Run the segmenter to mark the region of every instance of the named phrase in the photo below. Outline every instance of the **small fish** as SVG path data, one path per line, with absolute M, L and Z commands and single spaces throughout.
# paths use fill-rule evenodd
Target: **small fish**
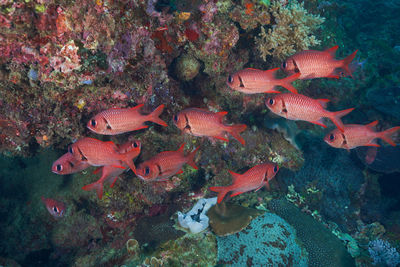
M 111 141 L 105 142 L 92 138 L 86 137 L 79 140 L 73 144 L 69 146 L 68 151 L 70 153 L 74 156 L 75 159 L 85 162 L 93 166 L 101 166 L 110 165 L 124 169 L 126 168 L 121 165 L 124 163 L 136 174 L 136 168 L 132 161 L 133 158 L 137 157 L 138 153 L 140 153 L 140 148 L 134 141 L 132 144 L 132 149 L 126 153 L 118 153 L 118 146 Z
M 246 68 L 235 73 L 229 76 L 227 80 L 227 85 L 234 90 L 242 92 L 247 94 L 266 93 L 280 93 L 280 91 L 275 90 L 275 86 L 281 86 L 287 89 L 293 93 L 297 93 L 297 89 L 290 83 L 296 80 L 300 77 L 300 73 L 296 73 L 288 77 L 281 79 L 275 79 L 275 73 L 279 68 L 272 69 L 264 71 L 264 70 L 253 69 L 251 68 Z
M 226 142 L 230 141 L 226 137 L 226 133 L 229 133 L 244 146 L 245 140 L 239 134 L 244 131 L 247 126 L 243 124 L 237 125 L 227 125 L 223 123 L 223 118 L 228 113 L 224 111 L 215 113 L 210 111 L 197 108 L 189 108 L 180 112 L 173 117 L 174 124 L 181 130 L 185 133 L 188 133 L 195 136 L 207 136 L 219 139 Z
M 165 151 L 158 154 L 152 158 L 142 163 L 138 166 L 137 173 L 138 177 L 146 181 L 161 181 L 165 180 L 174 175 L 182 173 L 182 167 L 185 163 L 191 166 L 195 169 L 198 169 L 194 162 L 194 158 L 196 153 L 199 148 L 197 148 L 186 156 L 184 154 L 184 144 L 182 144 L 180 148 L 176 151 Z
M 267 98 L 265 103 L 268 108 L 274 113 L 282 117 L 292 120 L 298 120 L 307 121 L 321 126 L 325 128 L 327 127 L 323 122 L 323 118 L 328 118 L 335 124 L 337 128 L 343 131 L 343 124 L 340 118 L 346 115 L 355 109 L 353 108 L 340 111 L 332 112 L 325 109 L 327 104 L 330 101 L 327 99 L 313 99 L 304 95 L 298 94 L 288 93 L 286 94 L 281 94 L 277 95 Z
M 87 162 L 76 160 L 72 154 L 68 152 L 67 152 L 54 162 L 52 166 L 52 172 L 57 174 L 64 175 L 71 174 L 82 171 L 83 170 L 90 166 Z
M 53 199 L 48 198 L 44 198 L 42 195 L 41 198 L 42 201 L 45 205 L 50 214 L 56 219 L 58 219 L 64 216 L 65 215 L 66 207 L 64 203 Z
M 396 146 L 395 142 L 391 138 L 393 134 L 400 130 L 400 126 L 391 128 L 381 132 L 376 132 L 374 127 L 378 124 L 377 120 L 365 125 L 360 125 L 352 124 L 344 125 L 344 131 L 340 132 L 336 129 L 332 131 L 325 136 L 324 141 L 333 147 L 338 148 L 343 148 L 349 150 L 360 146 L 364 146 L 381 147 L 376 141 L 377 137 L 385 141 L 391 145 Z
M 340 60 L 335 59 L 335 54 L 338 48 L 337 45 L 324 51 L 310 50 L 302 51 L 291 56 L 285 61 L 282 64 L 281 69 L 288 74 L 299 73 L 302 75 L 297 79 L 304 79 L 323 78 L 323 77 L 340 79 L 339 78 L 344 75 L 352 76 L 351 70 L 349 69 L 349 65 L 356 55 L 358 49 L 350 55 L 344 59 Z M 342 74 L 343 71 L 346 75 Z
M 96 133 L 106 135 L 115 135 L 137 130 L 148 128 L 149 126 L 144 124 L 147 120 L 158 124 L 163 126 L 167 126 L 167 124 L 159 118 L 164 108 L 164 104 L 158 107 L 151 113 L 147 115 L 140 114 L 140 108 L 143 107 L 143 103 L 132 108 L 112 108 L 101 112 L 88 121 L 87 128 Z
M 94 175 L 101 171 L 101 176 L 99 180 L 91 184 L 82 187 L 82 189 L 88 191 L 92 190 L 96 190 L 98 198 L 102 200 L 104 181 L 111 181 L 110 187 L 113 187 L 119 175 L 121 174 L 129 168 L 126 164 L 122 162 L 122 166 L 127 169 L 124 169 L 110 165 L 103 166 L 95 170 Z M 132 155 L 134 159 L 139 155 L 140 151 L 141 145 L 140 141 L 136 140 L 134 141 L 130 141 L 123 144 L 118 147 L 118 152 L 122 154 L 127 153 L 134 147 L 139 147 L 139 150 L 135 149 L 133 153 L 137 153 L 137 156 Z
M 239 174 L 229 171 L 232 177 L 232 184 L 228 186 L 224 186 L 210 187 L 209 190 L 220 193 L 218 195 L 217 202 L 220 203 L 228 192 L 232 192 L 230 196 L 231 197 L 253 190 L 257 191 L 265 185 L 269 191 L 269 181 L 274 178 L 279 169 L 278 165 L 274 163 L 264 163 L 255 166 L 250 169 L 243 174 Z

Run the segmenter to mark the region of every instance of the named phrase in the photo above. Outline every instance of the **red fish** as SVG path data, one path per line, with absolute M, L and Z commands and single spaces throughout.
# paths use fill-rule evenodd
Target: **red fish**
M 83 161 L 93 166 L 101 166 L 110 165 L 124 169 L 125 169 L 122 165 L 124 162 L 132 171 L 136 173 L 136 169 L 134 163 L 133 165 L 132 159 L 136 157 L 140 151 L 140 149 L 134 141 L 132 144 L 132 148 L 129 152 L 125 153 L 118 153 L 118 146 L 111 141 L 105 142 L 92 138 L 85 137 L 79 140 L 73 144 L 69 146 L 68 151 L 73 155 L 75 159 Z
M 213 112 L 197 108 L 189 108 L 180 112 L 173 117 L 173 121 L 178 128 L 184 132 L 191 134 L 195 136 L 207 136 L 219 139 L 226 142 L 230 141 L 226 137 L 226 133 L 229 133 L 242 144 L 245 145 L 245 140 L 239 134 L 245 130 L 247 126 L 243 124 L 237 125 L 227 125 L 223 123 L 223 118 L 228 113 L 224 111 L 215 113 Z
M 211 191 L 218 192 L 217 202 L 220 203 L 228 192 L 232 192 L 230 196 L 231 197 L 253 190 L 258 190 L 264 186 L 266 186 L 269 190 L 269 181 L 274 178 L 279 169 L 278 165 L 274 163 L 263 163 L 265 164 L 260 164 L 253 167 L 243 174 L 239 174 L 229 171 L 232 177 L 232 184 L 228 186 L 223 186 L 211 187 L 209 188 Z
M 53 163 L 52 168 L 52 172 L 57 174 L 64 175 L 70 174 L 82 171 L 83 170 L 90 166 L 87 162 L 76 160 L 72 154 L 68 152 L 67 152 Z
M 137 170 L 137 176 L 146 181 L 163 181 L 176 174 L 182 173 L 182 167 L 185 163 L 191 166 L 195 169 L 198 169 L 194 162 L 194 158 L 196 153 L 199 148 L 197 148 L 186 156 L 184 154 L 184 144 L 182 144 L 180 148 L 176 151 L 165 151 L 158 154 L 152 158 L 140 164 Z
M 337 45 L 324 51 L 310 50 L 302 51 L 291 56 L 284 62 L 282 64 L 281 68 L 288 74 L 299 73 L 302 75 L 297 79 L 309 79 L 326 77 L 329 78 L 338 78 L 344 74 L 352 76 L 351 70 L 349 69 L 349 65 L 354 58 L 358 50 L 357 50 L 350 55 L 344 59 L 340 60 L 335 59 L 335 54 L 338 47 Z
M 101 112 L 95 116 L 87 123 L 87 127 L 94 132 L 99 134 L 108 135 L 115 135 L 137 130 L 142 129 L 148 128 L 150 126 L 143 124 L 147 121 L 150 121 L 159 124 L 163 126 L 167 126 L 167 124 L 159 118 L 164 108 L 164 104 L 158 107 L 151 113 L 147 115 L 140 114 L 140 109 L 143 105 L 143 103 L 132 108 L 112 108 Z
M 41 199 L 42 201 L 45 205 L 50 214 L 56 219 L 58 219 L 64 216 L 65 215 L 66 207 L 64 203 L 53 199 L 48 198 L 44 198 L 42 195 Z
M 300 77 L 300 73 L 296 73 L 290 76 L 283 79 L 275 79 L 275 73 L 279 68 L 272 69 L 264 71 L 264 70 L 253 69 L 251 68 L 247 68 L 242 70 L 241 70 L 232 75 L 229 75 L 227 82 L 228 86 L 233 89 L 247 94 L 266 93 L 280 93 L 280 91 L 275 90 L 275 86 L 281 86 L 287 89 L 293 93 L 298 93 L 291 83 L 296 80 Z
M 298 94 L 286 93 L 288 94 L 281 94 L 277 95 L 267 98 L 265 105 L 274 113 L 282 117 L 292 120 L 298 120 L 307 121 L 321 126 L 325 128 L 327 127 L 323 122 L 323 118 L 328 118 L 336 125 L 338 129 L 343 130 L 343 124 L 340 118 L 346 115 L 355 109 L 353 108 L 340 111 L 332 112 L 325 109 L 328 101 L 328 99 L 313 99 L 304 95 Z
M 124 169 L 110 165 L 103 166 L 95 170 L 95 174 L 101 171 L 101 176 L 99 180 L 91 184 L 82 187 L 82 189 L 88 191 L 92 190 L 96 190 L 98 198 L 102 200 L 104 181 L 110 181 L 111 183 L 110 187 L 113 187 L 119 175 L 122 174 L 129 166 L 122 162 L 122 166 L 126 168 Z M 127 153 L 135 146 L 139 148 L 139 150 L 134 150 L 137 155 L 132 157 L 135 158 L 139 155 L 140 151 L 141 145 L 140 141 L 136 140 L 134 141 L 130 141 L 123 144 L 118 147 L 118 153 Z
M 366 146 L 381 147 L 376 141 L 377 137 L 378 138 L 382 139 L 391 145 L 396 146 L 395 142 L 391 138 L 393 134 L 400 130 L 400 126 L 391 128 L 381 132 L 376 132 L 374 127 L 378 124 L 378 120 L 365 125 L 358 125 L 354 124 L 344 125 L 344 131 L 340 132 L 336 129 L 332 131 L 325 136 L 324 141 L 333 147 L 338 148 L 344 148 L 348 150 L 361 146 Z

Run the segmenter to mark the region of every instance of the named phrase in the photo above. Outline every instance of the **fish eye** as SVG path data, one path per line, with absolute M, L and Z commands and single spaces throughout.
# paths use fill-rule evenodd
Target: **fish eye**
M 59 213 L 59 211 L 57 207 L 55 206 L 53 206 L 53 211 L 57 213 Z
M 336 138 L 335 137 L 334 134 L 330 134 L 329 136 L 329 140 L 332 141 Z
M 176 115 L 174 115 L 173 119 L 176 123 L 178 120 L 178 116 Z
M 270 98 L 268 101 L 269 105 L 272 105 L 270 106 L 274 105 L 274 101 L 275 103 L 274 99 Z
M 56 166 L 56 170 L 59 172 L 63 170 L 61 169 L 63 169 L 61 164 L 57 164 Z
M 287 68 L 287 65 L 286 60 L 285 63 L 284 61 L 282 65 L 283 69 L 285 69 Z
M 149 175 L 150 171 L 150 169 L 147 165 L 145 168 L 145 175 Z
M 139 146 L 138 142 L 136 140 L 133 144 L 133 147 L 136 148 Z
M 228 81 L 229 83 L 233 83 L 233 79 L 234 80 L 232 76 L 230 75 L 229 74 Z
M 90 123 L 92 127 L 96 127 L 96 123 L 97 125 L 96 120 L 92 119 L 90 122 Z
M 279 166 L 275 165 L 273 171 L 275 174 L 278 170 L 278 167 Z

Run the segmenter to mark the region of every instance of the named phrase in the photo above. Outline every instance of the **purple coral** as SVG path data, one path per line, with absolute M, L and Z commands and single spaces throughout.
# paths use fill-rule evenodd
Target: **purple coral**
M 373 264 L 376 265 L 380 263 L 385 264 L 387 264 L 385 266 L 393 267 L 398 265 L 399 263 L 400 265 L 400 256 L 396 249 L 392 247 L 391 246 L 389 242 L 381 239 L 375 239 L 377 240 L 370 241 L 368 246 L 369 246 L 368 250 L 370 254 L 370 256 L 373 260 Z

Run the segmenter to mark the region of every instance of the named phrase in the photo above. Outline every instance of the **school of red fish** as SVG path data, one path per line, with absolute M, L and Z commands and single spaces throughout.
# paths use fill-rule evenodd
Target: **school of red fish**
M 290 120 L 306 121 L 326 128 L 324 121 L 325 117 L 332 121 L 337 128 L 326 135 L 324 141 L 332 147 L 345 149 L 349 150 L 361 146 L 380 147 L 376 140 L 379 138 L 394 146 L 396 145 L 391 136 L 400 130 L 400 126 L 379 132 L 375 130 L 378 120 L 365 125 L 345 124 L 340 119 L 355 109 L 353 108 L 337 111 L 330 111 L 326 109 L 329 99 L 314 99 L 298 93 L 292 82 L 298 79 L 331 78 L 337 79 L 348 76 L 352 76 L 352 71 L 349 65 L 356 55 L 357 50 L 342 60 L 337 60 L 335 56 L 338 45 L 323 51 L 311 50 L 302 51 L 291 56 L 284 61 L 280 69 L 290 76 L 282 79 L 276 79 L 275 74 L 280 68 L 271 69 L 266 71 L 248 68 L 238 71 L 227 78 L 227 85 L 232 89 L 247 94 L 265 93 L 274 95 L 268 95 L 265 101 L 265 105 L 272 113 Z M 177 151 L 164 151 L 139 164 L 137 168 L 134 164 L 134 160 L 140 153 L 142 145 L 139 140 L 130 141 L 120 145 L 114 143 L 110 141 L 104 142 L 93 138 L 83 137 L 68 147 L 68 152 L 54 162 L 51 170 L 57 174 L 63 175 L 75 173 L 83 170 L 90 166 L 98 166 L 94 173 L 102 173 L 99 180 L 82 188 L 87 191 L 95 190 L 99 199 L 102 199 L 104 182 L 109 182 L 113 187 L 119 175 L 130 169 L 142 180 L 148 182 L 164 181 L 177 174 L 182 173 L 182 165 L 187 164 L 196 170 L 195 157 L 199 147 L 185 155 L 183 143 Z M 244 124 L 227 125 L 224 120 L 227 111 L 213 112 L 204 109 L 191 107 L 181 111 L 172 118 L 174 125 L 184 133 L 196 136 L 213 138 L 228 142 L 228 133 L 244 146 L 246 141 L 240 134 L 248 127 Z M 149 114 L 142 114 L 141 109 L 143 104 L 130 108 L 113 108 L 100 112 L 88 121 L 87 128 L 97 134 L 106 135 L 115 135 L 144 129 L 150 127 L 144 122 L 151 122 L 167 127 L 167 123 L 159 118 L 163 111 L 165 105 L 161 105 Z M 258 190 L 265 186 L 269 189 L 269 181 L 273 179 L 279 170 L 277 163 L 266 162 L 251 168 L 243 174 L 239 174 L 229 171 L 232 177 L 232 184 L 227 186 L 217 186 L 208 188 L 218 193 L 218 204 L 222 201 L 229 192 L 231 197 L 253 190 Z M 65 213 L 65 203 L 41 197 L 51 215 L 56 218 L 62 217 Z M 290 93 L 282 93 L 277 90 L 278 86 L 286 88 Z

